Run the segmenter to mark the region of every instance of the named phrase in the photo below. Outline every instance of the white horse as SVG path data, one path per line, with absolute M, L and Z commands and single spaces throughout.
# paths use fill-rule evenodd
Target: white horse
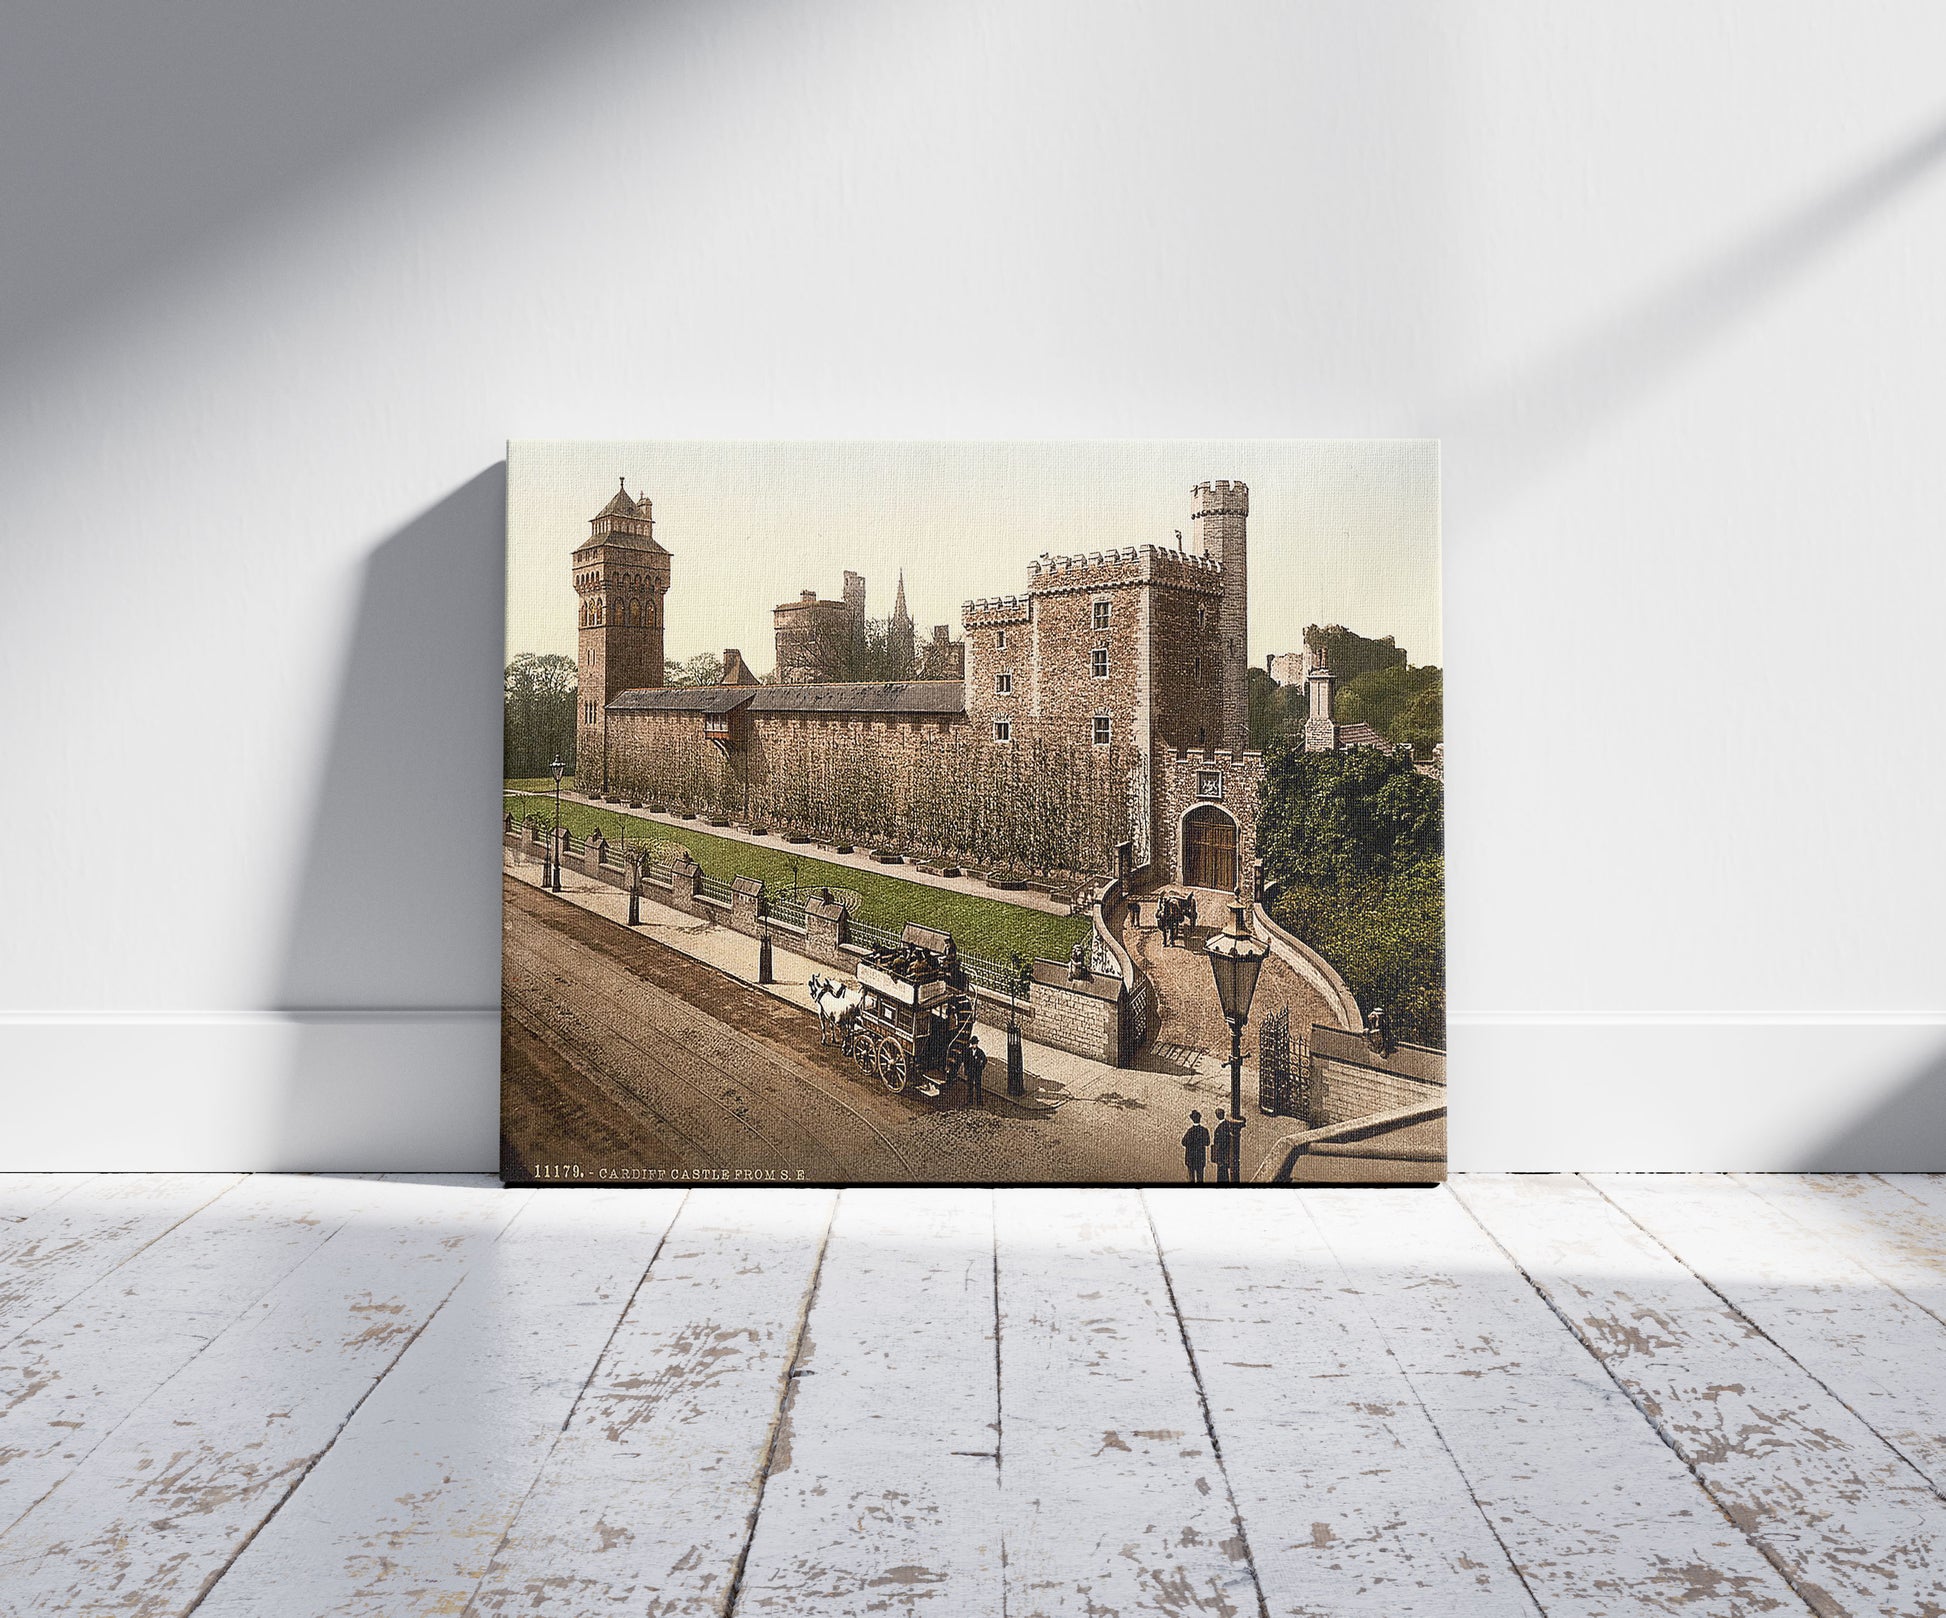
M 814 973 L 808 982 L 811 1000 L 820 1020 L 820 1036 L 823 1043 L 841 1043 L 845 1025 L 857 1015 L 856 997 L 848 986 Z

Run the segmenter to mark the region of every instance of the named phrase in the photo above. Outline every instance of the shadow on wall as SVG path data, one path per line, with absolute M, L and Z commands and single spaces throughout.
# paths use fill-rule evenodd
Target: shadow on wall
M 1473 517 L 1494 511 L 1602 431 L 1608 423 L 1697 363 L 1717 343 L 1931 175 L 1946 158 L 1946 117 L 1933 121 L 1897 147 L 1789 210 L 1738 243 L 1606 316 L 1590 329 L 1493 388 L 1454 402 L 1436 417 L 1446 439 L 1463 450 L 1446 461 L 1449 511 L 1462 502 Z
M 1946 1164 L 1946 1048 L 1937 1049 L 1922 1060 L 1887 1098 L 1802 1154 L 1789 1167 L 1798 1172 L 1939 1172 Z
M 101 307 L 212 252 L 264 214 L 337 173 L 378 162 L 403 134 L 434 119 L 457 96 L 519 69 L 585 24 L 622 11 L 615 0 L 473 0 L 464 7 L 396 5 L 390 0 L 335 0 L 327 6 L 265 6 L 257 0 L 191 0 L 172 6 L 129 5 L 124 0 L 66 0 L 60 5 L 9 9 L 7 51 L 0 54 L 0 188 L 10 226 L 0 256 L 8 292 L 0 318 L 0 366 L 31 345 L 51 349 Z
M 500 937 L 498 849 L 506 474 L 503 462 L 475 476 L 380 545 L 368 559 L 302 862 L 291 898 L 284 957 L 273 992 L 295 1028 L 275 1150 L 280 1165 L 314 1167 L 490 1170 L 497 1160 L 497 1015 Z M 387 1121 L 375 1143 L 373 1120 Z

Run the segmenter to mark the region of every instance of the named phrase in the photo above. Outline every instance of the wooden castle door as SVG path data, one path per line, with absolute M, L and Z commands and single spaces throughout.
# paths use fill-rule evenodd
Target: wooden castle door
M 1182 880 L 1186 886 L 1234 891 L 1237 879 L 1236 825 L 1223 810 L 1207 805 L 1193 810 L 1186 818 L 1183 828 Z

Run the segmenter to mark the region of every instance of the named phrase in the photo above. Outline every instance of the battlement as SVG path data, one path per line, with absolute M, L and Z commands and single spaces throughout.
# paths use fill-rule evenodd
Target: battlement
M 1199 586 L 1213 590 L 1221 588 L 1224 570 L 1222 563 L 1216 559 L 1199 553 L 1175 550 L 1168 547 L 1148 545 L 1142 547 L 1150 577 Z
M 1228 515 L 1247 516 L 1249 509 L 1249 486 L 1242 481 L 1216 480 L 1194 485 L 1192 518 L 1210 515 Z
M 962 621 L 965 626 L 973 627 L 1027 622 L 1032 606 L 1027 598 L 1019 595 L 1008 596 L 968 599 L 962 605 Z
M 1154 544 L 1144 544 L 1105 551 L 1061 556 L 1043 555 L 1031 565 L 1030 591 L 1038 592 L 1087 588 L 1161 580 L 1201 584 L 1214 591 L 1222 582 L 1222 564 L 1213 558 Z
M 1173 764 L 1187 766 L 1194 764 L 1207 765 L 1215 764 L 1227 767 L 1261 765 L 1265 754 L 1258 750 L 1247 750 L 1237 753 L 1227 747 L 1210 750 L 1192 750 L 1176 749 L 1171 756 Z
M 1044 554 L 1030 565 L 1035 586 L 1046 577 L 1129 567 L 1138 561 L 1139 547 L 1131 547 L 1104 552 L 1082 553 L 1060 556 Z

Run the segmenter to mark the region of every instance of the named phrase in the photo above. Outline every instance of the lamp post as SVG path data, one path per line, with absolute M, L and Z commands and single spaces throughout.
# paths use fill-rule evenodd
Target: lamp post
M 1010 959 L 1011 969 L 1006 980 L 1009 1003 L 1009 1022 L 1007 1032 L 1007 1093 L 1011 1098 L 1025 1095 L 1023 1044 L 1017 1017 L 1018 998 L 1024 994 L 1031 994 L 1031 965 L 1020 952 L 1012 952 Z
M 1244 919 L 1245 907 L 1239 896 L 1231 901 L 1231 923 L 1225 931 L 1210 940 L 1207 947 L 1221 1008 L 1232 1035 L 1230 1105 L 1231 1117 L 1241 1123 L 1241 1038 L 1268 946 L 1251 934 Z
M 565 765 L 558 755 L 550 766 L 554 783 L 554 826 L 551 840 L 553 847 L 553 891 L 562 892 L 561 870 L 562 860 L 560 821 L 560 794 Z

